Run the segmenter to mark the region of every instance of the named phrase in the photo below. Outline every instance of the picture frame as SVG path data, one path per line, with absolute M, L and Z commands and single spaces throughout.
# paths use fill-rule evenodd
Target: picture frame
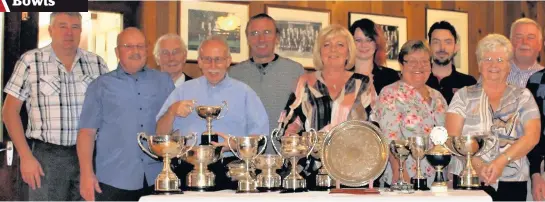
M 469 20 L 467 12 L 460 11 L 446 10 L 434 9 L 426 8 L 426 38 L 428 38 L 427 34 L 431 26 L 436 22 L 442 21 L 446 21 L 453 25 L 458 35 L 458 43 L 460 47 L 454 59 L 454 63 L 458 72 L 470 75 L 469 74 L 469 61 L 468 40 L 469 42 L 468 20 Z
M 196 1 L 180 1 L 180 21 L 179 32 L 181 37 L 186 43 L 188 49 L 187 58 L 188 61 L 197 61 L 198 55 L 198 48 L 201 42 L 209 36 L 214 35 L 220 35 L 224 36 L 229 46 L 233 63 L 239 63 L 249 58 L 249 50 L 245 31 L 247 23 L 249 19 L 249 3 L 219 2 Z
M 396 70 L 400 70 L 400 65 L 397 58 L 400 50 L 402 46 L 407 40 L 407 18 L 403 17 L 385 15 L 371 14 L 365 13 L 349 12 L 349 27 L 356 21 L 365 18 L 369 19 L 383 28 L 387 43 L 387 57 L 386 66 Z
M 294 7 L 273 5 L 265 5 L 266 13 L 274 19 L 279 30 L 278 42 L 276 52 L 279 55 L 293 60 L 302 64 L 307 69 L 314 69 L 313 56 L 313 46 L 320 30 L 330 25 L 331 21 L 331 11 L 324 9 L 314 9 Z

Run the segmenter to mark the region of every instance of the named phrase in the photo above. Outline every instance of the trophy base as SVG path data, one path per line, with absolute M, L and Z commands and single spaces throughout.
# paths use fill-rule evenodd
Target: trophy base
M 446 186 L 441 185 L 437 186 L 431 186 L 431 192 L 438 193 L 443 193 L 448 191 L 448 187 Z
M 244 193 L 259 193 L 260 191 L 259 192 L 256 188 L 256 190 L 237 190 L 236 192 L 237 194 Z
M 155 191 L 151 194 L 156 195 L 175 195 L 184 194 L 183 191 L 179 190 L 175 191 L 156 191 L 158 190 Z
M 336 187 L 328 186 L 330 187 L 316 186 L 316 187 L 310 188 L 309 189 L 309 190 L 314 191 L 330 191 Z
M 187 187 L 187 191 L 205 192 L 208 192 L 217 191 L 216 188 L 212 187 Z
M 257 190 L 260 192 L 276 192 L 281 190 L 283 188 L 279 187 L 257 187 Z
M 419 179 L 411 178 L 411 184 L 413 184 L 413 189 L 416 190 L 427 191 L 431 189 L 427 186 L 427 179 Z
M 282 193 L 295 193 L 306 192 L 309 190 L 306 188 L 296 188 L 292 189 L 283 189 L 279 192 Z
M 480 187 L 468 187 L 458 186 L 460 190 L 481 190 L 483 189 L 479 186 Z
M 335 187 L 336 183 L 334 179 L 332 179 L 329 175 L 325 174 L 320 174 L 316 175 L 316 187 L 320 188 L 324 188 L 327 190 L 329 190 L 331 188 Z

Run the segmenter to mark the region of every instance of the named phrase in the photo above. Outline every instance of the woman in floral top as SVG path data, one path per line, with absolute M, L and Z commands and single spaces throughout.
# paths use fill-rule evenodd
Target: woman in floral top
M 529 178 L 529 166 L 526 154 L 538 143 L 540 136 L 540 115 L 539 109 L 530 91 L 525 88 L 519 88 L 506 82 L 510 71 L 509 61 L 513 58 L 512 45 L 506 37 L 498 34 L 490 34 L 482 39 L 477 46 L 477 57 L 481 79 L 476 85 L 465 87 L 456 92 L 448 109 L 446 127 L 450 136 L 456 136 L 474 133 L 489 132 L 497 136 L 515 139 L 514 144 L 506 144 L 502 142 L 481 156 L 472 158 L 473 167 L 478 174 L 481 181 L 485 183 L 484 190 L 490 195 L 494 201 L 525 201 L 527 194 L 527 182 Z M 452 174 L 460 174 L 465 165 L 460 161 L 456 160 L 449 166 Z
M 441 93 L 429 87 L 425 84 L 431 72 L 430 55 L 429 50 L 422 41 L 416 40 L 411 40 L 404 44 L 401 49 L 399 55 L 398 60 L 401 65 L 401 71 L 402 75 L 401 80 L 385 87 L 381 92 L 379 96 L 379 100 L 374 108 L 373 119 L 378 122 L 383 133 L 388 140 L 406 139 L 412 136 L 428 136 L 434 126 L 444 126 L 444 121 L 445 111 L 447 106 L 446 102 Z M 394 183 L 398 181 L 399 175 L 399 161 L 390 154 L 389 164 L 392 174 L 385 174 L 386 177 L 393 177 L 385 181 Z M 416 161 L 410 157 L 406 161 L 404 172 L 405 182 L 410 182 L 409 178 L 415 176 L 416 172 Z M 420 163 L 422 172 L 428 179 L 429 186 L 433 182 L 434 170 L 424 159 Z
M 354 65 L 356 47 L 354 41 L 349 31 L 345 28 L 339 25 L 332 25 L 321 30 L 316 41 L 314 48 L 314 61 L 317 71 L 303 75 L 299 79 L 294 93 L 291 94 L 286 107 L 284 111 L 281 115 L 279 121 L 285 131 L 284 135 L 291 135 L 312 129 L 326 132 L 337 125 L 347 120 L 353 119 L 364 120 L 368 120 L 368 115 L 371 111 L 371 102 L 376 98 L 376 94 L 369 84 L 369 77 L 346 70 Z M 300 165 L 304 168 L 304 173 L 307 177 L 307 187 L 312 189 L 315 185 L 315 176 L 321 164 L 315 159 L 312 158 L 306 161 L 300 161 Z

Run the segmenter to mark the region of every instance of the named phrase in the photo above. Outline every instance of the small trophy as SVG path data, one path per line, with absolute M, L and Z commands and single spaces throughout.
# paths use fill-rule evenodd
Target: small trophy
M 210 145 L 212 141 L 217 142 L 218 142 L 218 135 L 213 132 L 212 129 L 212 120 L 217 120 L 223 118 L 228 110 L 227 101 L 222 101 L 223 105 L 221 106 L 198 106 L 195 108 L 197 113 L 199 117 L 207 121 L 207 129 L 206 131 L 202 133 L 201 140 L 201 145 Z M 225 111 L 224 112 L 221 117 L 220 115 L 221 111 Z
M 283 159 L 281 155 L 267 154 L 263 154 L 258 156 L 254 160 L 254 164 L 257 169 L 261 170 L 261 173 L 257 177 L 257 189 L 261 192 L 271 192 L 280 190 L 282 185 L 281 176 L 275 172 L 281 168 L 283 163 Z
M 403 174 L 403 169 L 406 160 L 410 154 L 409 143 L 409 141 L 400 139 L 401 140 L 392 140 L 390 143 L 390 148 L 391 152 L 394 156 L 396 158 L 399 160 L 399 179 L 396 183 L 392 184 L 391 188 L 396 191 L 398 191 L 402 193 L 414 193 L 413 185 L 406 182 L 405 182 Z
M 186 179 L 188 190 L 193 191 L 213 191 L 215 185 L 214 180 L 215 180 L 215 176 L 212 172 L 208 170 L 208 165 L 217 162 L 221 157 L 221 151 L 220 147 L 218 147 L 211 145 L 198 145 L 200 146 L 195 146 L 187 152 L 187 155 L 183 157 L 183 160 L 195 166 L 192 171 L 187 175 Z
M 254 193 L 259 192 L 256 187 L 257 185 L 255 177 L 253 174 L 252 162 L 256 157 L 264 152 L 267 144 L 267 139 L 265 135 L 253 136 L 236 137 L 229 135 L 229 138 L 227 139 L 228 145 L 230 149 L 236 157 L 244 161 L 245 165 L 244 168 L 246 169 L 242 175 L 245 177 L 237 179 L 238 185 L 237 193 Z M 263 139 L 265 140 L 264 144 L 258 153 L 259 141 Z M 231 142 L 232 138 L 236 143 L 235 146 L 231 146 Z M 240 174 L 235 174 L 235 176 L 239 176 Z
M 177 193 L 181 194 L 183 192 L 179 189 L 180 185 L 180 180 L 170 168 L 172 158 L 178 158 L 186 154 L 190 150 L 192 149 L 196 142 L 196 134 L 192 134 L 185 137 L 176 132 L 165 135 L 147 135 L 142 132 L 138 134 L 137 140 L 139 145 L 143 151 L 154 158 L 163 157 L 163 163 L 164 161 L 163 169 L 156 179 L 155 182 L 155 191 L 159 193 L 169 194 L 172 193 Z M 189 146 L 185 145 L 187 141 L 186 139 L 193 139 L 193 145 Z M 148 148 L 145 148 L 141 141 L 143 139 L 147 140 L 148 144 Z
M 449 151 L 457 156 L 465 156 L 466 160 L 466 165 L 461 174 L 460 177 L 459 187 L 470 190 L 480 189 L 479 177 L 472 165 L 471 160 L 472 156 L 480 156 L 486 153 L 496 146 L 497 142 L 498 142 L 496 136 L 485 133 L 478 133 L 474 134 L 467 134 L 455 137 L 448 138 L 451 140 L 447 142 L 446 147 Z
M 326 191 L 330 189 L 334 188 L 336 183 L 335 180 L 330 177 L 327 171 L 323 165 L 322 165 L 318 171 L 317 175 L 316 176 L 316 191 Z M 323 159 L 322 148 L 324 141 L 327 135 L 327 132 L 317 132 L 317 142 L 311 154 L 314 158 L 319 159 Z M 309 132 L 303 132 L 303 134 L 304 134 Z
M 409 146 L 411 153 L 412 158 L 416 161 L 416 174 L 412 179 L 411 177 L 411 182 L 414 186 L 415 191 L 416 190 L 421 190 L 425 191 L 429 189 L 427 185 L 427 179 L 422 173 L 420 164 L 425 155 L 429 148 L 429 139 L 428 137 L 420 136 L 411 136 L 413 137 L 408 137 L 409 145 Z
M 451 154 L 448 149 L 443 146 L 448 139 L 448 135 L 447 131 L 444 127 L 440 126 L 435 126 L 432 130 L 430 134 L 430 138 L 434 145 L 425 155 L 427 160 L 428 160 L 429 164 L 433 166 L 435 170 L 435 178 L 432 184 L 431 189 L 432 192 L 447 192 L 448 188 L 447 185 L 447 181 L 443 174 L 443 169 L 450 163 L 451 159 Z
M 317 139 L 316 131 L 314 129 L 310 129 L 311 133 L 306 133 L 301 136 L 297 134 L 289 134 L 288 136 L 284 136 L 280 137 L 278 131 L 273 131 L 271 135 L 271 140 L 280 139 L 281 147 L 279 151 L 273 140 L 273 147 L 277 153 L 279 153 L 283 158 L 290 159 L 291 167 L 291 171 L 284 179 L 282 183 L 283 190 L 280 192 L 283 193 L 304 192 L 307 191 L 306 180 L 298 173 L 297 168 L 297 163 L 299 159 L 304 157 L 308 157 L 316 145 Z

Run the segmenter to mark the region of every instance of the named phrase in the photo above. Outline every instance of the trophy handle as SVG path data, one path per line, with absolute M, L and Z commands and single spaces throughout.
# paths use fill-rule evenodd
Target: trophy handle
M 262 148 L 259 152 L 258 155 L 255 156 L 254 158 L 255 158 L 260 155 L 263 154 L 264 150 L 265 151 L 267 144 L 267 140 L 266 135 L 260 135 L 261 139 L 264 139 L 265 142 Z
M 451 146 L 454 147 L 454 137 L 450 136 L 452 137 L 448 137 L 447 141 L 445 141 L 444 145 L 443 143 L 444 148 L 448 150 L 448 151 L 456 156 L 466 156 L 461 154 L 460 154 L 457 152 L 454 151 L 457 149 L 453 148 L 451 149 L 448 143 L 447 143 L 450 139 L 451 143 Z
M 310 131 L 309 129 L 310 134 L 313 138 L 312 142 L 308 142 L 312 144 L 312 145 L 309 151 L 306 155 L 307 158 L 313 151 L 317 142 L 318 142 L 318 136 L 317 132 L 314 128 L 310 128 Z
M 149 151 L 149 150 L 145 148 L 141 142 L 141 139 L 145 139 L 148 140 L 148 136 L 145 133 L 141 132 L 139 134 L 138 132 L 137 140 L 138 144 L 143 151 L 149 155 L 155 158 L 157 158 L 159 157 L 155 155 L 150 152 Z
M 491 146 L 487 149 L 486 147 L 480 151 L 476 154 L 474 155 L 476 156 L 480 156 L 487 153 L 495 147 L 496 147 L 497 143 L 498 145 L 500 140 L 498 136 L 494 135 L 489 135 L 485 138 L 485 141 L 484 145 L 486 145 L 486 139 L 491 139 L 493 142 L 492 146 Z
M 217 120 L 223 118 L 225 115 L 229 110 L 228 106 L 226 101 L 222 101 L 223 105 L 222 103 L 221 109 L 222 113 L 220 113 L 220 115 L 215 119 Z
M 228 145 L 229 148 L 232 152 L 237 158 L 241 159 L 239 155 L 238 154 L 237 155 L 238 151 L 235 151 L 232 147 L 230 143 L 230 140 L 233 139 L 234 139 L 235 143 L 236 141 L 238 146 L 238 142 L 237 138 L 229 134 L 228 133 L 228 137 L 227 141 Z
M 197 140 L 197 133 L 194 132 L 189 135 L 185 137 L 182 138 L 187 139 L 193 139 L 193 144 L 191 146 L 187 147 L 185 147 L 185 144 L 183 148 L 186 148 L 184 152 L 184 149 L 181 149 L 179 153 L 176 157 L 179 158 L 182 156 L 186 155 L 196 144 Z M 188 142 L 186 141 L 184 140 L 184 142 Z
M 276 145 L 274 140 L 278 139 L 278 136 L 280 132 L 280 128 L 279 127 L 274 129 L 273 128 L 273 132 L 272 130 L 270 137 L 271 137 L 271 143 L 273 147 L 273 148 L 276 152 L 278 154 L 284 158 L 285 158 L 282 154 L 278 149 Z

